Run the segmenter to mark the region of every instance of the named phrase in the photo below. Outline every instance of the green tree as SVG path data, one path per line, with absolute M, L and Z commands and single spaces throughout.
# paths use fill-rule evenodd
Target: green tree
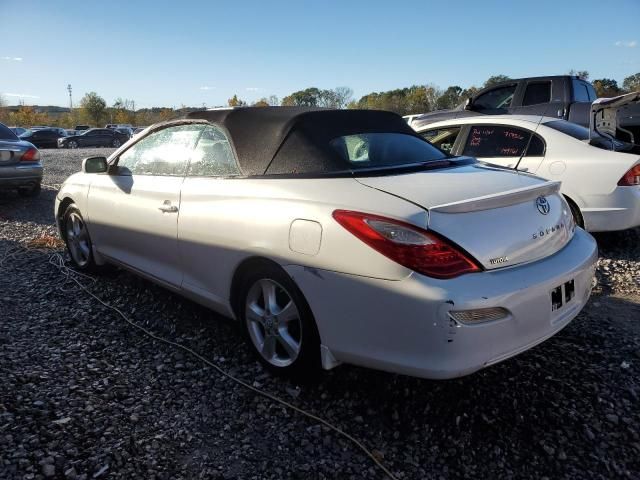
M 511 80 L 511 78 L 505 75 L 499 74 L 501 75 L 495 75 L 490 77 L 486 80 L 484 84 L 484 88 L 492 86 L 505 81 Z
M 106 112 L 106 101 L 95 92 L 90 92 L 85 94 L 80 103 L 82 109 L 85 116 L 93 120 L 95 125 L 99 126 L 101 120 Z
M 252 104 L 252 106 L 257 107 L 266 107 L 270 106 L 268 99 L 264 98 L 262 98 Z
M 630 92 L 640 92 L 640 72 L 633 75 L 631 75 L 625 78 L 622 85 L 624 90 Z
M 384 92 L 373 92 L 362 97 L 356 102 L 349 102 L 348 108 L 387 110 L 403 115 L 428 112 L 432 110 L 432 106 L 435 98 L 437 101 L 438 90 L 435 86 L 416 85 L 406 88 L 392 90 Z
M 589 78 L 589 72 L 585 70 L 586 71 L 577 71 L 573 69 L 571 69 L 568 74 L 572 76 L 576 76 L 581 79 L 587 81 Z
M 236 107 L 245 106 L 248 104 L 246 102 L 238 98 L 238 97 L 235 93 L 232 98 L 228 99 L 228 106 L 232 107 Z
M 304 90 L 297 91 L 287 96 L 282 99 L 282 106 L 305 106 L 314 107 L 318 106 L 320 100 L 320 96 L 321 92 L 317 87 L 311 87 Z
M 461 95 L 463 92 L 462 88 L 458 86 L 449 86 L 438 99 L 436 103 L 436 109 L 451 109 L 455 107 L 460 104 L 461 100 Z
M 623 91 L 619 87 L 616 80 L 604 78 L 595 80 L 592 83 L 598 97 L 611 97 L 619 95 L 623 93 Z

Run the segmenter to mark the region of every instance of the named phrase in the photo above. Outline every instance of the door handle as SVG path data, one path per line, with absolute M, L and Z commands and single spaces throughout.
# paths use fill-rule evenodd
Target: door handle
M 158 207 L 161 212 L 166 213 L 174 213 L 178 212 L 178 208 L 177 206 L 173 206 L 169 200 L 165 200 L 162 205 Z

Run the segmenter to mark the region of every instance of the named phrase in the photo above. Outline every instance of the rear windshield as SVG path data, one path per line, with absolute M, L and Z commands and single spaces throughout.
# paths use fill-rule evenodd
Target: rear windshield
M 580 125 L 561 120 L 556 120 L 543 124 L 546 126 L 553 129 L 561 132 L 581 141 L 590 139 L 589 133 L 589 129 Z
M 2 124 L 0 124 L 0 140 L 16 140 L 18 139 L 14 132 L 9 129 L 9 128 Z
M 448 158 L 447 154 L 420 138 L 400 133 L 365 133 L 338 137 L 330 142 L 331 147 L 339 154 L 342 159 L 348 162 L 347 169 L 353 170 L 410 165 L 440 160 Z

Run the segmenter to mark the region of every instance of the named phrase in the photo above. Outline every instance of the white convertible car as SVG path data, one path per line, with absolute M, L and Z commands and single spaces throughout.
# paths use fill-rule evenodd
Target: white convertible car
M 423 377 L 448 378 L 468 374 L 517 354 L 554 335 L 579 313 L 589 297 L 597 254 L 596 244 L 589 234 L 577 227 L 556 182 L 480 164 L 475 159 L 449 156 L 417 135 L 400 116 L 387 112 L 276 107 L 217 110 L 194 113 L 189 119 L 154 125 L 110 156 L 85 159 L 81 173 L 69 177 L 58 193 L 54 212 L 74 265 L 80 269 L 95 269 L 106 263 L 117 264 L 239 321 L 257 357 L 274 372 L 302 376 L 343 362 Z
M 535 174 L 547 179 L 562 182 L 561 191 L 571 206 L 576 222 L 591 232 L 623 230 L 640 226 L 640 147 L 602 135 L 596 131 L 562 120 L 548 117 L 497 115 L 493 116 L 477 116 L 440 121 L 421 127 L 418 132 L 436 146 L 454 155 L 469 155 L 489 163 Z

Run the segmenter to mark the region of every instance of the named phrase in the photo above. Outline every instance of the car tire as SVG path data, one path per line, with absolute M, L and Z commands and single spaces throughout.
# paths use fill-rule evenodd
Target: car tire
M 34 185 L 30 187 L 22 187 L 18 188 L 18 194 L 23 197 L 36 197 L 40 194 L 41 190 L 41 183 L 39 182 Z
M 248 344 L 261 363 L 272 373 L 304 382 L 314 381 L 321 370 L 320 351 L 320 338 L 312 312 L 302 293 L 290 277 L 278 266 L 266 263 L 245 276 L 240 285 L 236 304 L 241 327 Z
M 67 146 L 71 149 L 77 149 L 79 145 L 78 144 L 75 140 L 72 140 L 68 142 Z
M 121 146 L 121 144 L 120 140 L 116 139 L 115 138 L 112 142 L 112 147 L 117 148 Z
M 574 219 L 576 225 L 584 229 L 584 219 L 578 206 L 571 200 L 567 197 L 565 197 L 569 206 Z
M 70 204 L 65 211 L 63 217 L 62 230 L 64 239 L 72 264 L 77 270 L 91 272 L 95 272 L 101 269 L 95 262 L 93 252 L 91 239 L 85 222 L 80 211 L 75 204 Z

